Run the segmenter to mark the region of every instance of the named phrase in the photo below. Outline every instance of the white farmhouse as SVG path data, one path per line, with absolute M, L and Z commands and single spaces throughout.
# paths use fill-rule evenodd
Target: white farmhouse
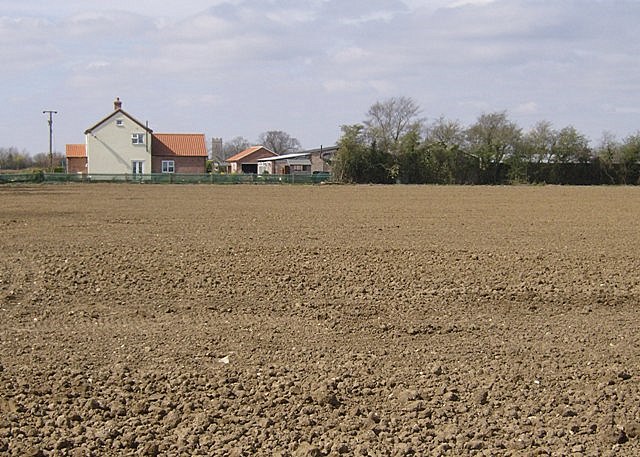
M 131 174 L 135 175 L 151 173 L 152 161 L 151 149 L 152 141 L 152 130 L 137 120 L 122 109 L 122 102 L 117 97 L 114 103 L 114 111 L 106 117 L 85 131 L 87 152 L 91 150 L 91 154 L 87 154 L 87 173 L 92 174 Z

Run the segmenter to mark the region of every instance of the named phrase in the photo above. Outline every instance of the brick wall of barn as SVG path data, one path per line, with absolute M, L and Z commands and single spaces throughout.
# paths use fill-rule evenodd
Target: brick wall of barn
M 162 157 L 160 156 L 152 156 L 152 173 L 162 173 L 162 160 L 173 160 L 175 164 L 175 169 L 174 173 L 191 174 L 202 174 L 206 173 L 206 157 L 193 157 L 171 156 Z
M 87 157 L 67 157 L 67 172 L 71 174 L 80 173 L 87 173 Z

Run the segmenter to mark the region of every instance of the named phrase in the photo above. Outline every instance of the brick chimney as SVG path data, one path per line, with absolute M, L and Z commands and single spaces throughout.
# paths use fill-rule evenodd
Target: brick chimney
M 114 102 L 114 110 L 118 110 L 122 108 L 122 103 L 118 96 Z

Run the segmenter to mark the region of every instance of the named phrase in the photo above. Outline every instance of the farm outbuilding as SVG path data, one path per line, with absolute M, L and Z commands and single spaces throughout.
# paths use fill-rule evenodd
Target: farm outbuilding
M 318 148 L 302 151 L 308 154 L 311 162 L 311 173 L 330 173 L 332 170 L 331 164 L 334 157 L 338 150 L 338 146 L 334 145 L 335 146 L 322 146 Z
M 265 173 L 274 174 L 311 174 L 311 162 L 309 153 L 294 153 L 279 156 L 264 158 L 258 160 L 258 173 L 261 174 Z
M 87 167 L 86 144 L 67 144 L 66 147 L 67 169 L 67 173 L 87 173 Z
M 327 173 L 331 173 L 331 161 L 334 155 L 337 151 L 337 146 L 323 147 L 315 149 L 311 149 L 295 153 L 280 155 L 258 159 L 258 174 L 266 173 L 275 174 L 300 174 Z
M 260 159 L 276 157 L 279 155 L 264 146 L 259 145 L 248 148 L 229 158 L 225 161 L 230 165 L 228 171 L 231 173 L 242 173 L 257 174 L 259 161 Z

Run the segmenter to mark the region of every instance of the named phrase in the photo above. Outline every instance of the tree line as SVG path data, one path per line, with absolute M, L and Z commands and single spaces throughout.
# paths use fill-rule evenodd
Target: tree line
M 32 168 L 49 169 L 51 162 L 55 168 L 64 167 L 65 159 L 64 153 L 54 152 L 51 157 L 46 153 L 39 153 L 32 156 L 27 152 L 18 150 L 16 147 L 0 147 L 0 170 L 23 170 Z
M 619 141 L 612 133 L 604 132 L 598 146 L 592 148 L 586 136 L 570 125 L 557 130 L 549 121 L 541 121 L 526 132 L 509 118 L 506 111 L 482 113 L 472 125 L 464 126 L 458 121 L 441 117 L 429 123 L 420 116 L 421 110 L 413 99 L 406 97 L 395 97 L 372 104 L 363 123 L 342 126 L 342 135 L 338 142 L 339 150 L 331 162 L 335 181 L 354 183 L 463 184 L 548 183 L 553 184 L 640 184 L 640 131 Z M 51 159 L 47 153 L 40 153 L 33 156 L 14 147 L 0 148 L 0 170 L 19 170 L 31 168 L 49 169 L 51 161 L 57 169 L 64 169 L 64 154 L 55 152 Z M 302 150 L 300 141 L 280 129 L 261 133 L 258 143 L 281 155 Z M 220 151 L 211 151 L 213 159 L 221 162 L 252 145 L 243 137 L 236 137 L 225 143 Z
M 458 121 L 441 117 L 428 124 L 420 115 L 420 108 L 411 98 L 399 97 L 377 102 L 371 106 L 363 123 L 342 126 L 342 135 L 338 143 L 339 150 L 332 164 L 335 180 L 352 183 L 467 184 L 542 183 L 567 184 L 640 184 L 640 131 L 619 141 L 611 133 L 604 133 L 599 145 L 591 149 L 587 137 L 571 125 L 557 130 L 549 121 L 540 121 L 532 129 L 525 131 L 509 118 L 506 111 L 481 114 L 473 124 L 465 127 Z

